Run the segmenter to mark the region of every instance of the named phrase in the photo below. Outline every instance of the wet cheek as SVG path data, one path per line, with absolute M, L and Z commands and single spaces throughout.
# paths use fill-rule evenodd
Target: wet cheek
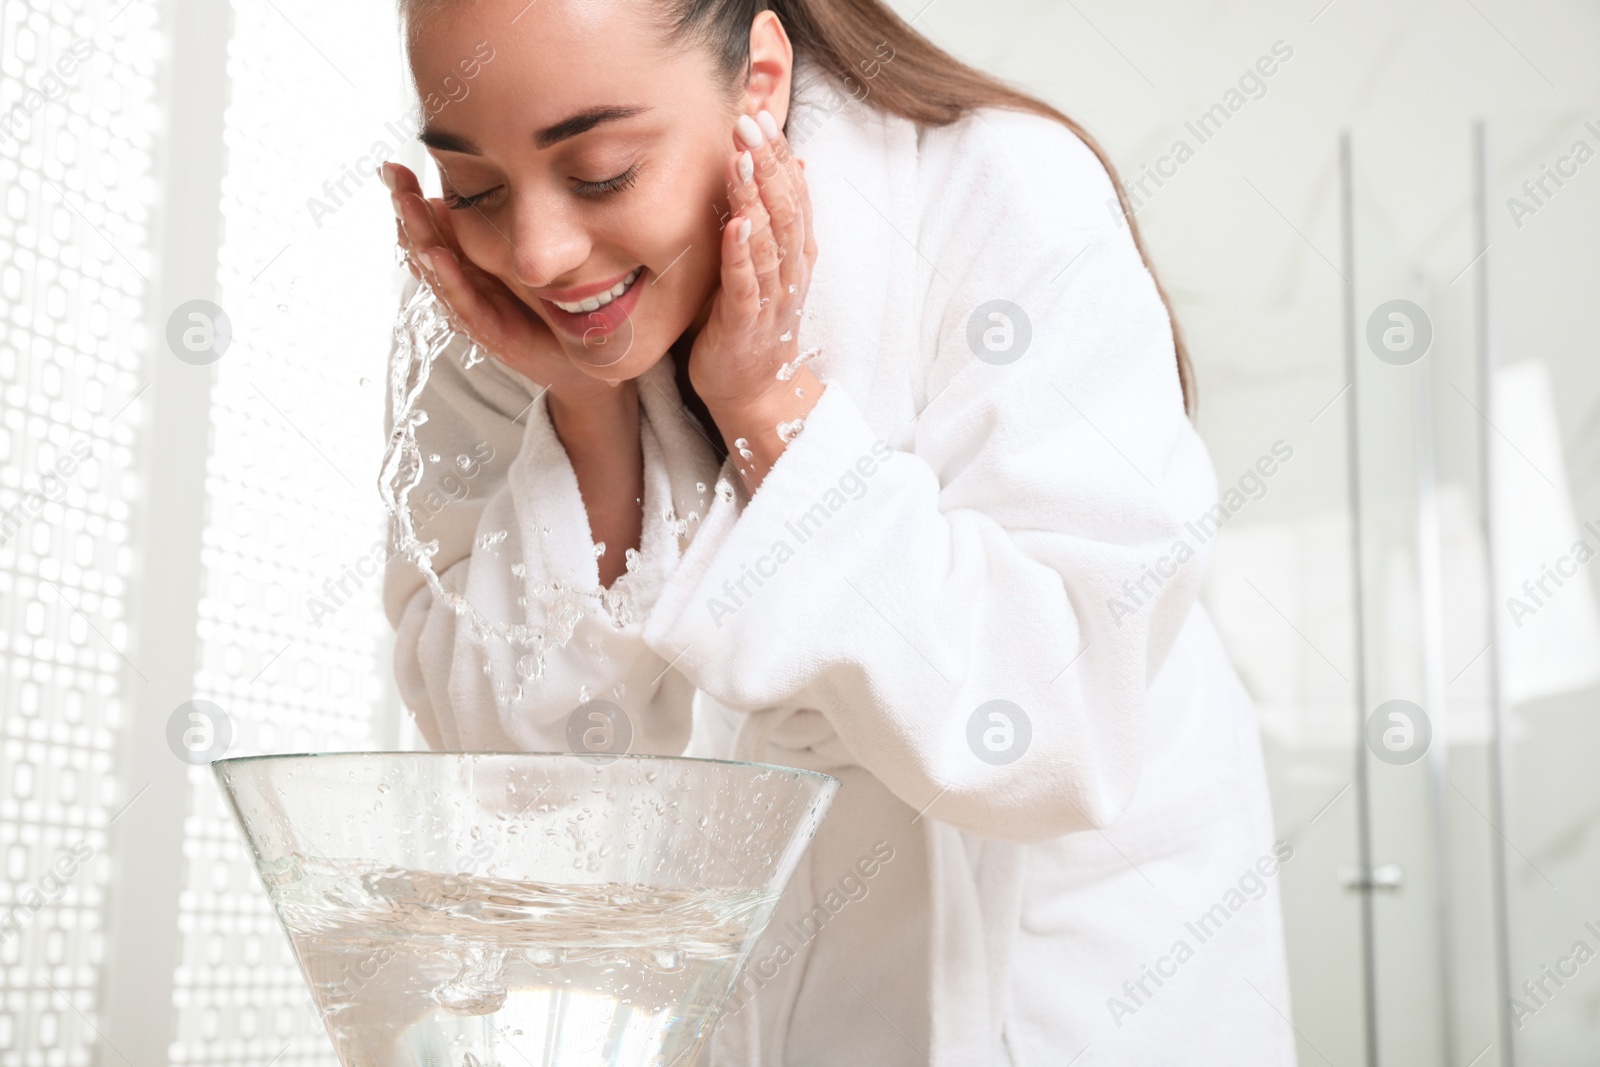
M 473 264 L 484 270 L 498 274 L 494 245 L 482 235 L 476 233 L 477 226 L 467 227 L 457 226 L 457 237 L 466 256 Z

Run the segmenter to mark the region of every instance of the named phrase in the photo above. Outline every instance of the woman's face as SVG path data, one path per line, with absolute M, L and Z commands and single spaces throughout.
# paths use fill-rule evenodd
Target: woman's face
M 444 197 L 462 250 L 476 265 L 497 277 L 549 325 L 571 360 L 593 376 L 613 381 L 636 377 L 654 364 L 686 329 L 703 323 L 720 276 L 720 232 L 728 207 L 724 168 L 735 149 L 734 122 L 752 98 L 729 100 L 703 48 L 668 54 L 646 9 L 656 0 L 471 0 L 447 5 L 411 27 L 408 55 L 426 117 L 422 136 L 440 170 Z M 631 289 L 602 310 L 566 312 L 551 301 L 573 303 L 638 271 Z M 788 90 L 786 70 L 780 90 L 757 102 L 783 123 Z

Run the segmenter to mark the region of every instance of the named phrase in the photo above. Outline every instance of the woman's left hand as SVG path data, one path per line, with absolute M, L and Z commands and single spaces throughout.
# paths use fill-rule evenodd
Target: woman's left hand
M 726 164 L 731 214 L 723 232 L 721 281 L 709 318 L 695 339 L 689 363 L 689 379 L 733 450 L 735 462 L 753 493 L 786 446 L 777 425 L 801 420 L 814 407 L 823 387 L 804 363 L 797 365 L 799 324 L 817 252 L 811 221 L 811 204 L 802 166 L 768 112 L 761 111 L 759 123 L 747 115 L 739 118 L 737 136 L 749 148 L 732 155 Z M 778 377 L 787 363 L 793 376 Z

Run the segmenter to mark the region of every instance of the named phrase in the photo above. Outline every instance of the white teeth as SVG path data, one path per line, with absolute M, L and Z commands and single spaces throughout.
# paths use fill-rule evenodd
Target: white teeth
M 610 290 L 574 303 L 552 301 L 556 306 L 566 312 L 575 314 L 594 311 L 608 304 L 625 293 L 641 274 L 643 268 L 637 268 Z

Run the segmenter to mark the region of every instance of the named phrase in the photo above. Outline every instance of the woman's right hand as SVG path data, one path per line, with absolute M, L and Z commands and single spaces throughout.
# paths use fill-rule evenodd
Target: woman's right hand
M 387 162 L 380 168 L 396 209 L 398 242 L 407 255 L 407 266 L 420 281 L 426 277 L 468 335 L 501 363 L 548 390 L 564 406 L 577 409 L 596 402 L 603 404 L 619 401 L 618 388 L 581 371 L 567 355 L 547 324 L 497 277 L 479 268 L 465 255 L 454 232 L 449 208 L 442 199 L 424 199 L 417 177 L 403 165 Z

